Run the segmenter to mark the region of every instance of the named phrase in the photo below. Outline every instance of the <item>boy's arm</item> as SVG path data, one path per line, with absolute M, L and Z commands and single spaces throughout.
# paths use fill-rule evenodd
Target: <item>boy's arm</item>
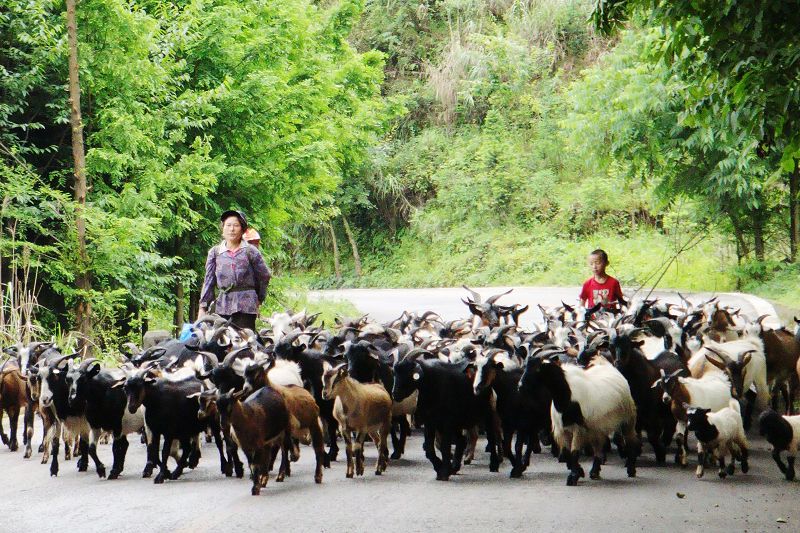
M 583 284 L 579 297 L 579 301 L 580 301 L 582 305 L 586 306 L 588 304 L 589 294 L 588 285 L 588 281 Z

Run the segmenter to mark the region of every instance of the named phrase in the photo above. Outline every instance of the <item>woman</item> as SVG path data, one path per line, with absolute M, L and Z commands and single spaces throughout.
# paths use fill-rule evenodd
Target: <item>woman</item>
M 213 302 L 215 312 L 225 318 L 231 318 L 234 325 L 255 330 L 255 321 L 260 305 L 264 301 L 271 274 L 258 249 L 242 238 L 247 228 L 247 221 L 243 212 L 228 209 L 221 217 L 223 242 L 209 250 L 205 267 L 205 276 L 200 298 L 200 307 L 198 319 L 207 313 Z M 214 293 L 216 287 L 218 293 L 215 300 Z

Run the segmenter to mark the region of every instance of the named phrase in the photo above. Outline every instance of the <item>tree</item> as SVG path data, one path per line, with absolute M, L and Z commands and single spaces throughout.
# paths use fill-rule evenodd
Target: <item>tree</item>
M 714 123 L 731 130 L 744 157 L 752 151 L 764 158 L 778 158 L 790 191 L 788 200 L 790 221 L 791 260 L 795 261 L 800 221 L 797 205 L 797 184 L 793 176 L 800 153 L 800 48 L 797 43 L 795 28 L 800 24 L 800 11 L 794 2 L 754 2 L 743 0 L 727 0 L 721 4 L 681 0 L 598 0 L 594 14 L 595 26 L 607 32 L 612 31 L 633 14 L 642 13 L 663 28 L 659 57 L 687 84 L 689 97 L 682 111 L 693 124 L 708 128 Z

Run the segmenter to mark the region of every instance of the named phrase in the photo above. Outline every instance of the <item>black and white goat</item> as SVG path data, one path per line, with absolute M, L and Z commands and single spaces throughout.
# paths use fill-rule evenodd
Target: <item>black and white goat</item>
M 787 480 L 794 480 L 795 476 L 794 464 L 800 440 L 800 415 L 788 416 L 779 414 L 771 409 L 762 413 L 759 419 L 759 432 L 773 446 L 772 457 Z M 783 463 L 780 454 L 783 450 L 787 452 L 787 459 L 788 465 Z
M 630 478 L 636 475 L 636 460 L 641 450 L 641 445 L 636 432 L 637 410 L 627 381 L 617 369 L 602 356 L 595 357 L 592 365 L 585 369 L 569 363 L 561 365 L 558 361 L 559 352 L 533 354 L 529 356 L 519 386 L 524 393 L 532 394 L 540 387 L 545 386 L 552 395 L 551 415 L 553 434 L 557 444 L 568 453 L 567 462 L 570 472 L 567 478 L 567 485 L 574 487 L 585 474 L 579 463 L 581 449 L 588 446 L 593 450 L 594 462 L 589 474 L 592 479 L 599 479 L 604 447 L 608 436 L 620 430 L 624 440 L 627 473 Z
M 714 412 L 709 409 L 697 408 L 685 405 L 688 420 L 687 427 L 689 431 L 693 431 L 698 441 L 698 464 L 695 475 L 699 478 L 703 477 L 706 458 L 709 453 L 718 460 L 719 467 L 719 477 L 724 478 L 728 475 L 733 475 L 735 468 L 735 459 L 740 460 L 742 472 L 747 474 L 748 468 L 748 451 L 749 445 L 745 435 L 739 404 L 737 400 L 731 399 L 727 407 Z M 730 454 L 731 460 L 726 468 L 725 459 Z

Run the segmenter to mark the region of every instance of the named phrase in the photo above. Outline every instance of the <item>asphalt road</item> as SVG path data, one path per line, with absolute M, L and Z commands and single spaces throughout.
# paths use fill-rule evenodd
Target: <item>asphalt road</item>
M 769 445 L 752 434 L 751 471 L 721 481 L 710 468 L 702 480 L 695 479 L 693 466 L 685 470 L 673 465 L 656 468 L 651 449 L 646 444 L 636 479 L 627 478 L 619 457 L 611 456 L 600 481 L 582 480 L 578 487 L 566 487 L 566 468 L 547 454 L 532 456 L 532 465 L 521 480 L 508 479 L 509 465 L 504 461 L 500 473 L 489 473 L 487 455 L 481 451 L 474 462 L 447 483 L 435 481 L 435 474 L 422 452 L 419 431 L 408 441 L 406 457 L 392 462 L 384 475 L 376 478 L 370 471 L 375 459 L 375 448 L 367 446 L 367 476 L 351 480 L 345 478 L 344 455 L 327 471 L 322 485 L 313 484 L 313 455 L 304 447 L 300 461 L 292 467 L 292 477 L 282 484 L 271 480 L 259 497 L 251 497 L 249 481 L 221 476 L 215 446 L 204 443 L 201 464 L 178 480 L 158 486 L 139 476 L 145 460 L 144 446 L 132 442 L 122 478 L 114 481 L 100 480 L 93 472 L 77 473 L 74 462 L 61 462 L 61 474 L 53 479 L 37 453 L 29 461 L 3 447 L 0 452 L 0 532 L 44 532 L 253 531 L 407 532 L 422 531 L 675 531 L 800 531 L 799 483 L 784 481 L 768 454 Z M 379 321 L 398 316 L 402 310 L 438 310 L 446 318 L 463 316 L 466 309 L 457 298 L 466 294 L 461 288 L 405 291 L 342 291 L 338 293 Z M 501 301 L 551 304 L 574 299 L 575 289 L 517 289 Z M 725 300 L 754 315 L 767 311 L 762 300 L 734 294 Z M 110 469 L 111 446 L 100 446 L 99 455 Z M 504 289 L 479 290 L 485 297 Z M 42 437 L 38 427 L 35 443 Z
M 750 472 L 721 481 L 710 468 L 703 479 L 695 479 L 693 466 L 684 470 L 674 465 L 655 467 L 652 452 L 646 445 L 636 479 L 629 479 L 619 458 L 611 455 L 599 481 L 582 480 L 578 487 L 566 487 L 566 469 L 548 454 L 532 455 L 532 465 L 521 480 L 508 479 L 509 465 L 505 460 L 499 473 L 488 472 L 488 455 L 480 451 L 473 465 L 467 465 L 448 482 L 438 482 L 422 452 L 420 431 L 408 441 L 406 457 L 392 462 L 383 476 L 377 478 L 371 471 L 375 458 L 374 446 L 367 446 L 367 472 L 363 478 L 346 479 L 343 457 L 325 472 L 322 485 L 313 484 L 313 456 L 305 446 L 287 481 L 276 484 L 272 478 L 259 497 L 250 496 L 250 481 L 221 476 L 215 446 L 204 444 L 201 464 L 178 480 L 159 485 L 139 477 L 145 459 L 144 446 L 132 443 L 122 478 L 112 481 L 98 479 L 94 472 L 78 473 L 73 462 L 62 462 L 60 476 L 51 479 L 48 467 L 40 464 L 38 454 L 28 460 L 4 447 L 0 452 L 0 532 L 121 532 L 175 531 L 188 533 L 226 531 L 324 531 L 328 532 L 503 531 L 800 531 L 799 484 L 782 480 L 768 453 L 768 443 L 754 438 Z M 101 445 L 99 455 L 110 466 L 112 449 Z M 588 472 L 589 460 L 582 461 Z
M 348 300 L 364 313 L 368 313 L 372 319 L 382 322 L 396 318 L 405 310 L 421 313 L 431 309 L 447 320 L 469 316 L 469 310 L 461 300 L 471 296 L 462 288 L 426 288 L 422 289 L 349 289 L 313 291 L 308 294 L 310 299 Z M 521 315 L 521 326 L 528 329 L 535 323 L 541 323 L 541 314 L 537 306 L 551 307 L 559 305 L 563 302 L 574 305 L 580 292 L 580 287 L 485 287 L 472 289 L 480 293 L 484 300 L 492 295 L 499 294 L 513 288 L 513 292 L 500 298 L 497 303 L 504 305 L 518 304 L 530 306 L 529 310 Z M 746 315 L 755 318 L 763 313 L 774 316 L 766 320 L 765 324 L 777 325 L 777 316 L 772 306 L 761 298 L 739 293 L 685 293 L 687 298 L 696 304 L 718 295 L 720 303 L 738 308 Z M 667 291 L 654 291 L 651 296 L 672 303 L 681 303 L 678 293 Z M 635 291 L 624 288 L 625 296 L 630 299 Z M 647 292 L 638 296 L 645 297 Z

